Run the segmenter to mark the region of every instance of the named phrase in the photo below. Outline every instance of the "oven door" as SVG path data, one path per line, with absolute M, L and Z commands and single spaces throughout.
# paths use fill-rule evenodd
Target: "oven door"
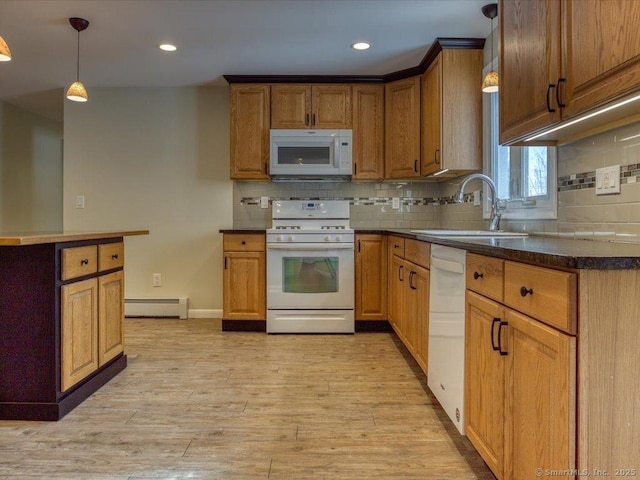
M 354 309 L 354 247 L 352 243 L 333 244 L 313 243 L 299 244 L 267 244 L 267 309 Z

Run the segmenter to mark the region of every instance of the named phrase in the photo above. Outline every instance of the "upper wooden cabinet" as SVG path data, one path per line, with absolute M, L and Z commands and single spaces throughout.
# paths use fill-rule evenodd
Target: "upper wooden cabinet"
M 351 96 L 351 85 L 313 85 L 279 84 L 271 86 L 271 128 L 280 129 L 290 128 L 297 129 L 349 129 L 352 125 Z
M 535 134 L 542 133 L 553 125 L 573 118 L 637 91 L 640 87 L 640 38 L 633 27 L 625 28 L 640 22 L 640 2 L 624 0 L 544 0 L 533 2 L 526 0 L 505 0 L 500 3 L 500 143 L 515 143 Z M 608 122 L 619 121 L 638 112 L 631 106 L 626 109 L 616 109 L 582 123 L 544 135 L 539 140 L 552 142 L 565 139 L 576 138 L 590 129 L 601 128 Z
M 266 85 L 246 84 L 231 85 L 231 116 L 230 121 L 231 133 L 230 158 L 231 156 L 230 173 L 231 179 L 242 180 L 268 180 L 269 152 L 270 108 L 270 87 Z
M 420 173 L 420 77 L 413 77 L 385 84 L 385 151 L 386 173 L 385 177 L 389 179 L 419 177 Z
M 453 177 L 482 168 L 482 92 L 477 84 L 482 72 L 482 49 L 443 49 L 422 77 L 421 108 L 421 175 L 425 176 L 444 171 L 438 178 Z
M 352 180 L 367 180 L 376 181 L 384 179 L 384 85 L 353 85 L 352 89 L 353 111 L 353 173 Z

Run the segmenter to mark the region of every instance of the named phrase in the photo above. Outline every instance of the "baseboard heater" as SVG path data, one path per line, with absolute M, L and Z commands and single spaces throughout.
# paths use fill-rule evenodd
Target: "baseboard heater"
M 179 298 L 125 298 L 125 317 L 146 317 L 169 318 L 177 318 L 184 319 L 188 318 L 188 297 L 181 297 Z

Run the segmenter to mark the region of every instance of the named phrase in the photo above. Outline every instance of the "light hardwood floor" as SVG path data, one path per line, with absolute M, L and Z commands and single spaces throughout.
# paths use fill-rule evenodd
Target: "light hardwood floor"
M 0 480 L 51 479 L 100 480 L 275 479 L 442 479 L 453 480 L 494 478 L 466 439 L 462 439 L 426 387 L 426 378 L 392 333 L 361 333 L 353 335 L 268 335 L 261 333 L 221 332 L 219 320 L 126 319 L 128 368 L 59 422 L 24 422 L 0 421 Z

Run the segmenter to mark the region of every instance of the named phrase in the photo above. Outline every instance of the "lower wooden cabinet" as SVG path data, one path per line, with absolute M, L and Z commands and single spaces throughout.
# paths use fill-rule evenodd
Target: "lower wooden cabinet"
M 118 271 L 110 274 L 102 275 L 98 279 L 98 361 L 100 366 L 104 365 L 124 351 L 124 271 Z
M 355 321 L 378 320 L 387 320 L 387 240 L 386 235 L 378 234 L 356 234 L 355 243 Z
M 223 240 L 224 258 L 223 283 L 223 320 L 249 320 L 266 321 L 266 241 L 264 233 L 257 234 L 224 234 Z
M 467 436 L 499 480 L 525 479 L 534 478 L 537 469 L 569 472 L 575 468 L 576 354 L 575 337 L 569 335 L 472 291 L 467 289 L 466 344 L 465 351 L 465 428 Z M 574 478 L 567 474 L 557 478 Z

